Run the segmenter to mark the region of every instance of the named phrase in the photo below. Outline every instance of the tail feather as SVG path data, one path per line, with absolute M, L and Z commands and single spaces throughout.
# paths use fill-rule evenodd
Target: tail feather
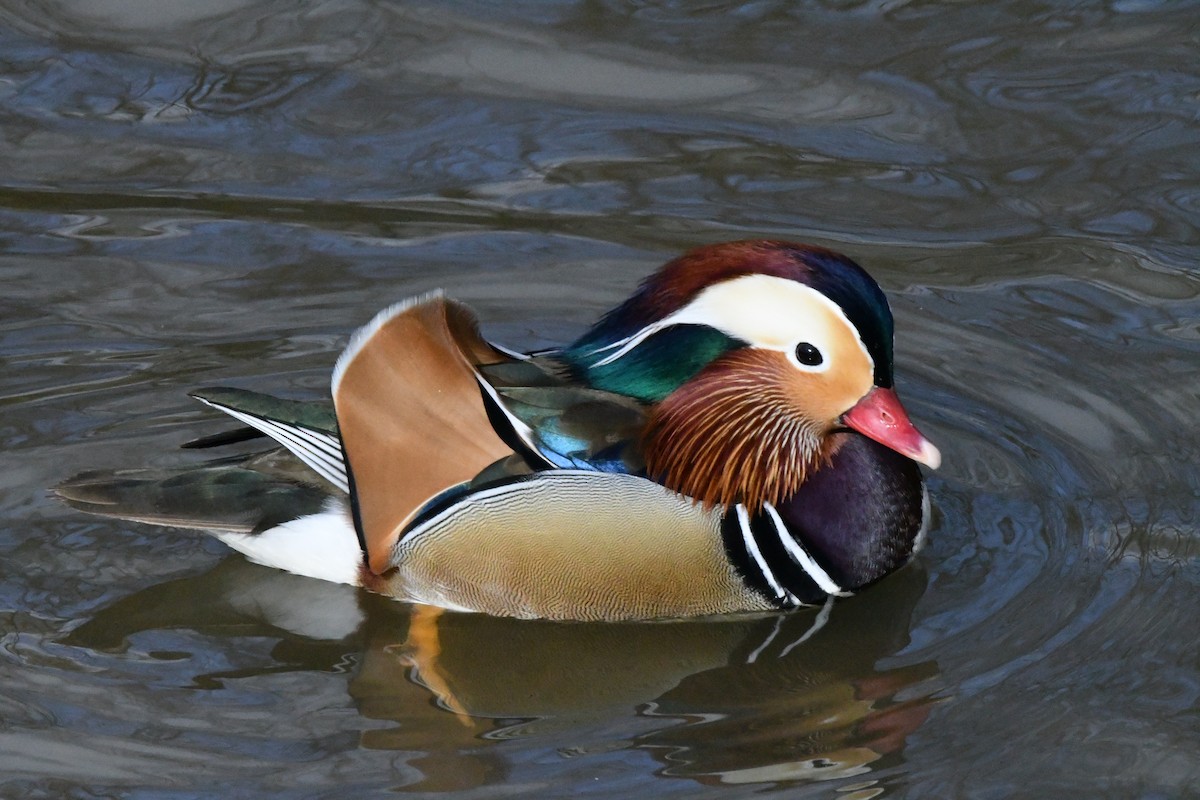
M 184 449 L 205 449 L 225 446 L 259 438 L 265 438 L 266 434 L 254 428 L 247 426 L 241 426 L 233 429 L 199 437 L 188 441 L 179 446 Z
M 53 489 L 62 500 L 74 508 L 104 517 L 204 531 L 213 535 L 254 562 L 310 577 L 358 586 L 362 555 L 344 497 L 311 480 L 297 480 L 292 474 L 299 465 L 285 463 L 274 453 L 238 456 L 180 469 L 143 469 L 84 472 L 64 482 Z
M 250 534 L 268 529 L 303 515 L 319 513 L 330 494 L 318 486 L 256 469 L 255 457 L 243 456 L 179 469 L 139 469 L 92 471 L 79 474 L 56 486 L 53 491 L 71 507 L 100 516 L 196 530 L 233 532 Z

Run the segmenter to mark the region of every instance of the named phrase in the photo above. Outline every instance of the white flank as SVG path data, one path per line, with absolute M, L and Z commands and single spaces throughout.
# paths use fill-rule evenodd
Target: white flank
M 287 522 L 257 534 L 214 532 L 215 536 L 253 562 L 308 577 L 339 583 L 359 585 L 359 573 L 363 560 L 359 542 L 347 509 L 340 503 L 332 500 L 322 512 Z
M 653 334 L 674 325 L 694 324 L 707 326 L 749 343 L 752 347 L 786 352 L 794 365 L 805 371 L 819 372 L 831 369 L 832 363 L 829 359 L 816 366 L 803 365 L 795 360 L 794 349 L 800 342 L 808 342 L 824 353 L 833 352 L 835 343 L 849 334 L 873 368 L 873 361 L 855 328 L 838 305 L 815 289 L 785 278 L 757 274 L 743 276 L 706 287 L 686 306 L 626 338 L 597 349 L 597 353 L 616 349 L 594 365 L 601 366 L 614 362 L 628 353 Z

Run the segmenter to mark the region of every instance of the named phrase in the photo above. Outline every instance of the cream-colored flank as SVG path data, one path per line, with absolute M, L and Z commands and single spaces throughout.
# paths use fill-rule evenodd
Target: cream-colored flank
M 720 531 L 720 511 L 706 509 L 648 480 L 633 476 L 555 469 L 515 484 L 479 492 L 415 528 L 396 545 L 390 557 L 397 569 L 388 575 L 389 594 L 442 606 L 508 616 L 568 619 L 615 619 L 687 616 L 771 609 L 766 600 L 747 588 L 725 556 Z

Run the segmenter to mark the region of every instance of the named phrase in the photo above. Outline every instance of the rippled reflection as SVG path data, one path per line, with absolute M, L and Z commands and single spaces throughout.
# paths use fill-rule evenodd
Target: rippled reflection
M 485 785 L 491 754 L 478 751 L 479 740 L 530 740 L 560 749 L 564 758 L 629 748 L 646 751 L 662 761 L 666 775 L 735 784 L 825 780 L 868 776 L 877 762 L 894 764 L 902 755 L 906 738 L 925 722 L 938 687 L 936 662 L 928 661 L 881 669 L 877 664 L 907 644 L 911 611 L 925 589 L 925 576 L 917 567 L 904 570 L 871 595 L 792 614 L 656 623 L 586 624 L 499 619 L 407 605 L 262 568 L 231 557 L 210 574 L 168 582 L 119 600 L 61 639 L 60 645 L 130 658 L 180 662 L 176 670 L 196 688 L 220 691 L 265 671 L 348 670 L 348 692 L 361 715 L 392 724 L 362 733 L 363 748 L 405 751 L 419 779 L 406 788 L 421 791 L 462 786 L 476 759 L 479 785 Z M 163 649 L 174 630 L 237 641 L 279 639 L 268 657 L 197 673 L 199 651 Z M 613 719 L 628 719 L 626 733 L 609 740 Z

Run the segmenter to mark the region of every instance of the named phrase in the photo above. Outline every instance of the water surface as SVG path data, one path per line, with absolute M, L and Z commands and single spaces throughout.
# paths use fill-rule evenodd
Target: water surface
M 404 793 L 444 797 L 1185 797 L 1200 784 L 1198 622 L 1200 454 L 1200 72 L 1195 65 L 1200 13 L 1193 4 L 1120 1 L 1073 4 L 912 2 L 740 3 L 321 3 L 2 0 L 0 13 L 0 777 L 5 796 L 312 797 Z M 345 336 L 386 303 L 439 286 L 478 309 L 489 337 L 527 349 L 568 340 L 669 256 L 701 242 L 766 236 L 807 240 L 850 253 L 880 279 L 897 313 L 897 381 L 910 411 L 946 457 L 931 481 L 936 522 L 918 563 L 826 613 L 632 625 L 567 625 L 445 614 L 435 649 L 428 646 L 429 616 L 406 605 L 255 567 L 201 536 L 84 517 L 53 502 L 45 488 L 82 468 L 187 464 L 178 443 L 213 430 L 214 418 L 184 395 L 197 385 L 228 384 L 299 397 L 320 397 Z

